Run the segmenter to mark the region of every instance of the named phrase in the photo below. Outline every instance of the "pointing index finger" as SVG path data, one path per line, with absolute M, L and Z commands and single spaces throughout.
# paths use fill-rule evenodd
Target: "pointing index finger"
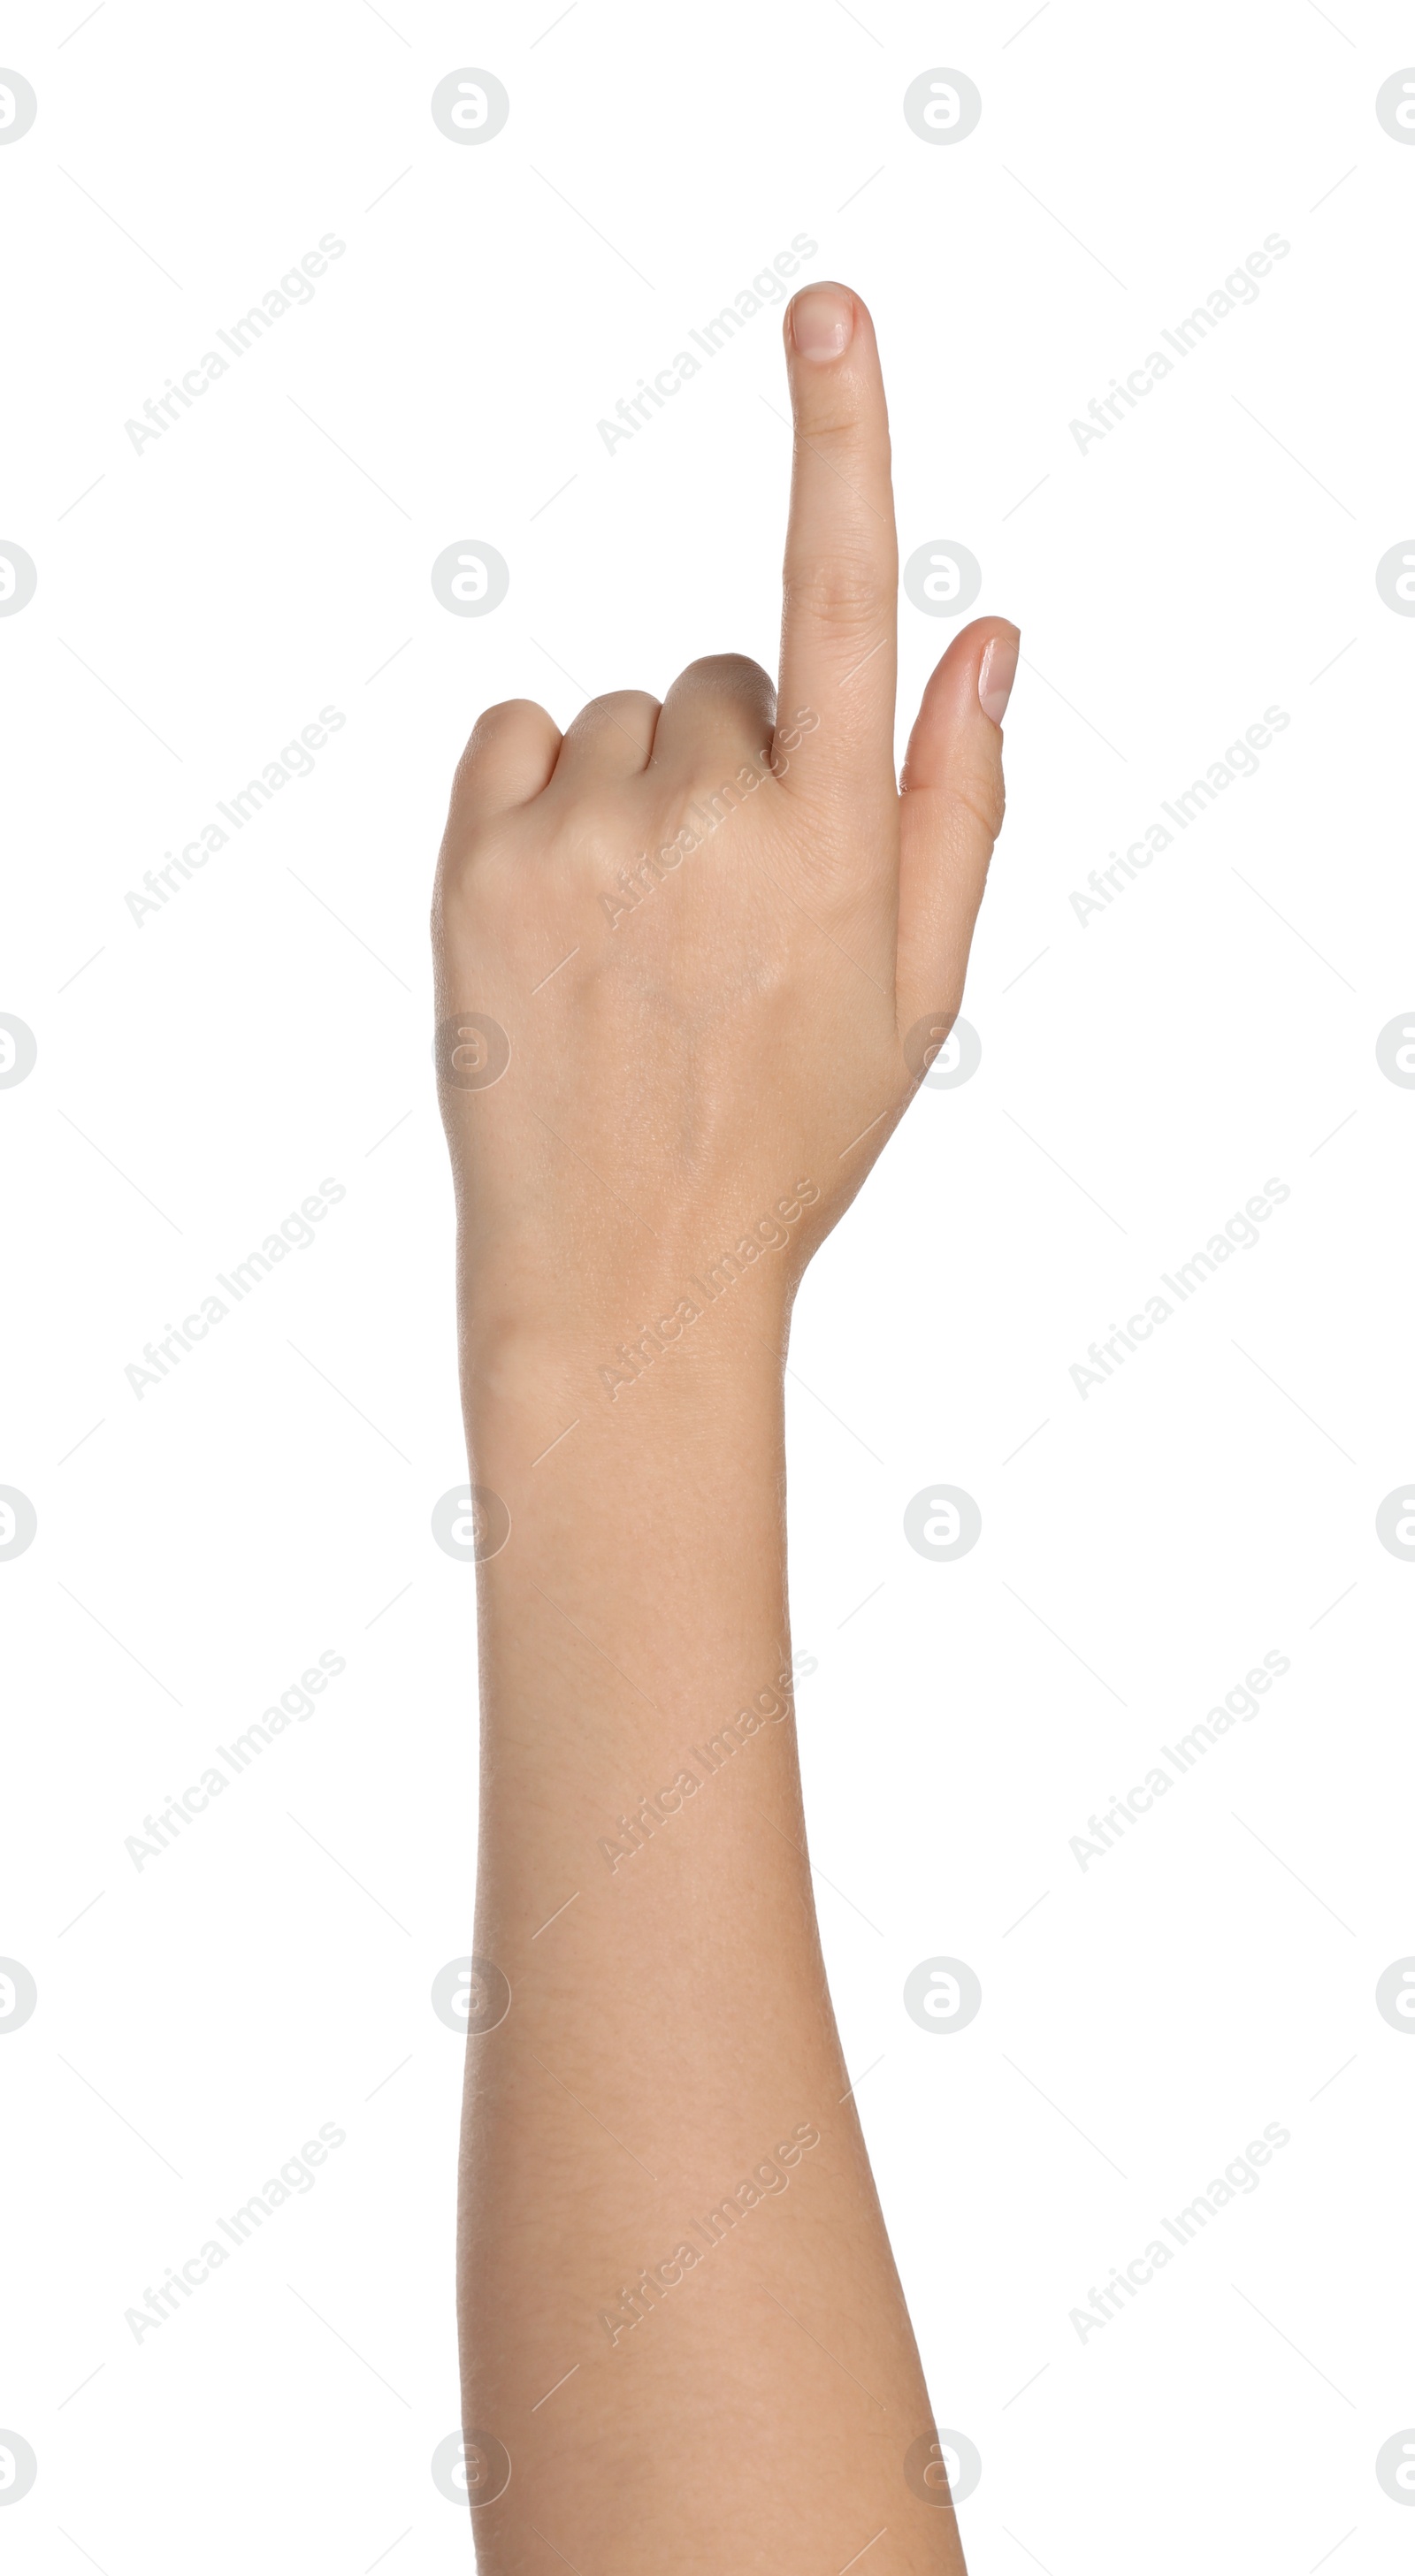
M 801 290 L 786 312 L 784 334 L 795 424 L 792 488 L 784 564 L 783 628 L 779 702 L 781 729 L 789 729 L 799 710 L 813 709 L 820 718 L 819 759 L 829 763 L 833 781 L 877 790 L 881 777 L 893 792 L 893 720 L 895 695 L 897 562 L 887 412 L 872 322 L 863 301 L 842 285 L 821 282 Z

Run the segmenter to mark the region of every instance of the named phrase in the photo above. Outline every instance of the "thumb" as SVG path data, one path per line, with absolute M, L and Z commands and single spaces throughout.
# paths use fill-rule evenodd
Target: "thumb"
M 907 752 L 901 785 L 901 862 L 897 967 L 898 1025 L 916 1080 L 941 1044 L 961 1004 L 968 956 L 993 846 L 1002 826 L 1004 806 L 1001 724 L 1017 667 L 1020 631 L 1005 620 L 990 618 L 974 621 L 955 638 L 925 688 Z M 924 1024 L 939 1021 L 937 1036 Z

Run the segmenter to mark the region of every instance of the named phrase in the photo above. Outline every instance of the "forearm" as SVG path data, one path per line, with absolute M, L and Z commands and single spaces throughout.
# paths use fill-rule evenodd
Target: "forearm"
M 885 2525 L 877 2563 L 910 2572 L 958 2566 L 951 2512 L 921 2508 L 904 2483 L 903 2453 L 929 2423 L 927 2402 L 841 2059 L 818 1944 L 800 1802 L 786 1608 L 781 1373 L 768 1318 L 755 1330 L 751 1281 L 729 1345 L 718 1317 L 611 1399 L 581 1355 L 520 1351 L 468 1376 L 473 1474 L 509 1504 L 513 1537 L 481 1570 L 483 1748 L 477 1946 L 512 1989 L 504 2020 L 469 2043 L 461 2269 L 466 2423 L 495 2434 L 514 2462 L 507 2495 L 475 2516 L 488 2568 L 512 2576 L 541 2562 L 532 2524 L 582 2569 L 716 2571 L 761 2560 L 840 2567 Z

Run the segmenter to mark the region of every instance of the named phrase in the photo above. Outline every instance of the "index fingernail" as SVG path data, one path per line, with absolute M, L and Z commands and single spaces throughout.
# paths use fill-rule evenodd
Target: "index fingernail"
M 836 359 L 845 352 L 853 335 L 855 319 L 853 300 L 845 289 L 829 283 L 806 288 L 794 298 L 790 311 L 792 338 L 799 356 L 818 362 Z

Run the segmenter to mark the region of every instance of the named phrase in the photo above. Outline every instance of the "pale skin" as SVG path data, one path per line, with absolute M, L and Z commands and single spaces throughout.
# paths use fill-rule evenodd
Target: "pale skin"
M 791 1709 L 782 1377 L 793 1297 L 806 1264 L 857 1192 L 955 1013 L 1003 800 L 1000 722 L 1017 661 L 1017 629 L 988 617 L 958 633 L 927 685 L 898 783 L 893 748 L 897 563 L 884 395 L 871 317 L 848 288 L 818 284 L 797 295 L 783 326 L 796 429 L 778 692 L 755 662 L 729 653 L 691 664 L 662 701 L 630 689 L 588 704 L 563 736 L 542 707 L 513 700 L 480 718 L 456 773 L 434 907 L 440 1087 L 456 1186 L 463 1399 L 489 1554 L 479 1569 L 482 1760 L 475 1952 L 493 1971 L 474 1990 L 462 2150 L 459 2309 L 473 2531 L 485 2576 L 838 2576 L 859 2554 L 863 2576 L 962 2576 L 958 2529 L 929 2442 L 934 2420 L 841 2055 L 817 1935 Z

